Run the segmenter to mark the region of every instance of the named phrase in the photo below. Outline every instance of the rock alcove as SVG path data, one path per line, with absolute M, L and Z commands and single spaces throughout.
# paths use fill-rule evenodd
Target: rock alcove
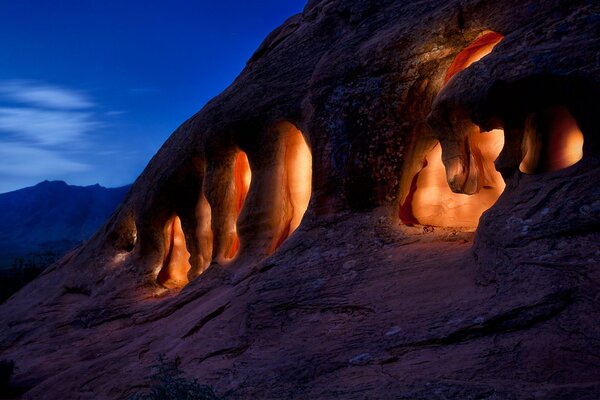
M 0 307 L 0 358 L 17 362 L 14 384 L 26 388 L 26 398 L 127 398 L 146 387 L 158 354 L 177 361 L 186 375 L 232 398 L 428 398 L 599 398 L 600 311 L 599 236 L 600 213 L 598 127 L 600 83 L 597 5 L 591 1 L 462 1 L 458 4 L 439 1 L 310 0 L 302 13 L 292 17 L 267 37 L 233 84 L 178 128 L 146 167 L 117 211 L 97 234 Z
M 426 136 L 418 138 L 409 168 L 405 168 L 404 182 L 411 182 L 408 187 L 401 188 L 400 218 L 403 223 L 443 227 L 475 229 L 483 212 L 494 204 L 505 188 L 505 181 L 494 165 L 504 146 L 504 130 L 499 128 L 484 133 L 474 122 L 462 124 L 462 141 L 459 145 L 460 156 L 456 156 L 456 144 L 451 142 L 451 157 L 444 157 L 440 140 Z M 225 171 L 221 173 L 222 195 L 208 202 L 204 193 L 200 196 L 197 213 L 198 226 L 203 227 L 197 234 L 202 263 L 193 270 L 180 219 L 176 215 L 167 221 L 164 234 L 165 254 L 157 279 L 158 283 L 168 288 L 181 288 L 213 262 L 225 265 L 235 258 L 240 248 L 237 224 L 251 185 L 252 173 L 248 156 L 244 151 L 236 149 Z M 256 215 L 246 222 L 250 231 L 253 225 L 270 229 L 272 238 L 265 255 L 271 254 L 298 228 L 310 200 L 312 177 L 312 155 L 301 132 L 289 122 L 280 122 L 270 129 L 279 139 L 272 165 L 264 174 L 267 183 L 261 184 L 261 190 L 271 194 L 271 200 L 262 197 L 258 200 L 272 204 L 271 214 L 267 216 L 268 224 L 261 225 Z M 582 158 L 583 136 L 573 117 L 565 107 L 558 106 L 527 117 L 522 143 L 522 160 L 519 168 L 522 173 L 550 172 L 571 166 Z M 444 75 L 442 90 L 454 76 L 490 54 L 504 37 L 494 31 L 483 31 L 467 46 L 457 54 Z M 211 224 L 211 210 L 217 210 L 216 224 Z M 435 132 L 441 140 L 446 139 L 444 132 Z M 217 234 L 215 248 L 213 231 Z
M 241 250 L 241 244 L 238 232 L 238 221 L 243 210 L 252 184 L 252 170 L 247 153 L 237 148 L 231 154 L 228 161 L 214 171 L 220 180 L 212 180 L 214 187 L 208 189 L 210 194 L 200 193 L 196 213 L 196 250 L 200 255 L 197 266 L 192 267 L 192 256 L 186 244 L 186 237 L 194 241 L 194 235 L 185 234 L 180 218 L 176 215 L 167 220 L 162 239 L 164 248 L 162 260 L 157 275 L 157 282 L 168 289 L 179 289 L 207 269 L 212 261 L 224 266 L 232 262 Z M 256 189 L 244 218 L 248 230 L 244 244 L 251 249 L 266 245 L 265 249 L 258 249 L 260 254 L 272 254 L 299 226 L 310 201 L 312 178 L 312 157 L 310 149 L 302 133 L 290 122 L 278 122 L 271 129 L 278 138 L 272 150 L 274 154 L 266 165 L 256 175 Z M 253 239 L 267 237 L 270 242 L 265 245 L 263 241 Z M 255 229 L 266 231 L 257 235 Z
M 495 162 L 504 149 L 504 130 L 502 126 L 485 133 L 465 115 L 463 110 L 454 109 L 455 114 L 447 113 L 443 116 L 448 120 L 454 118 L 460 122 L 441 123 L 434 120 L 434 134 L 439 140 L 425 136 L 418 139 L 411 159 L 405 167 L 405 187 L 401 188 L 400 212 L 399 216 L 403 223 L 447 227 L 476 228 L 482 214 L 494 204 L 502 193 L 506 185 L 501 173 L 496 170 Z M 575 119 L 565 106 L 552 105 L 536 113 L 529 113 L 525 119 L 522 135 L 519 170 L 527 174 L 551 172 L 570 167 L 582 159 L 583 153 L 584 136 Z M 444 86 L 457 74 L 491 53 L 504 37 L 493 31 L 484 31 L 470 44 L 456 56 L 445 74 Z M 443 131 L 439 127 L 455 131 L 449 134 Z
M 462 166 L 448 157 L 443 161 L 442 147 L 439 140 L 424 137 L 420 139 L 410 163 L 414 165 L 405 169 L 406 173 L 411 175 L 402 180 L 411 184 L 407 187 L 402 189 L 403 195 L 401 199 L 400 218 L 404 223 L 446 227 L 475 228 L 482 213 L 493 205 L 504 189 L 505 185 L 501 175 L 496 170 L 494 164 L 504 145 L 504 133 L 500 128 L 489 132 L 483 132 L 473 123 L 467 127 L 468 131 L 460 145 L 466 159 L 467 177 L 463 182 L 457 182 L 455 177 L 463 172 L 455 170 Z M 485 31 L 476 39 L 456 56 L 445 74 L 444 85 L 455 75 L 491 53 L 496 45 L 501 42 L 503 36 L 495 32 Z

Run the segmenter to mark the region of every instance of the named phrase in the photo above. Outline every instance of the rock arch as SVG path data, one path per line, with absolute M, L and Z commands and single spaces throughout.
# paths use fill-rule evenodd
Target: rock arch
M 493 205 L 504 189 L 505 184 L 500 173 L 496 171 L 494 164 L 504 145 L 504 132 L 500 129 L 484 132 L 474 123 L 467 123 L 460 127 L 466 134 L 458 141 L 452 143 L 466 159 L 445 159 L 440 141 L 432 138 L 427 130 L 422 130 L 423 137 L 418 137 L 412 157 L 405 167 L 400 205 L 399 217 L 405 223 L 449 227 L 473 228 L 477 226 L 481 214 Z M 493 48 L 503 39 L 503 35 L 490 31 L 484 31 L 471 44 L 457 54 L 445 74 L 444 86 L 457 74 L 492 52 Z

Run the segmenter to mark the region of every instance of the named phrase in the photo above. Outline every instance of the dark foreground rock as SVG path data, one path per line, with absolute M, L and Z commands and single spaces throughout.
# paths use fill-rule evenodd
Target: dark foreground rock
M 296 15 L 267 37 L 234 84 L 174 132 L 137 181 L 119 209 L 85 246 L 64 258 L 0 308 L 0 357 L 17 363 L 12 385 L 29 388 L 23 398 L 126 398 L 147 388 L 158 354 L 177 362 L 183 372 L 228 398 L 593 399 L 600 398 L 600 295 L 598 114 L 600 29 L 599 6 L 593 1 L 426 2 L 311 0 L 301 15 Z M 478 133 L 503 128 L 505 145 L 495 164 L 507 184 L 496 204 L 482 216 L 477 231 L 420 225 L 416 212 L 420 175 L 427 167 L 426 155 L 440 140 L 449 188 L 469 194 L 488 190 L 486 166 L 473 141 Z M 490 54 L 446 80 L 447 72 L 459 53 L 490 30 L 503 37 Z M 297 230 L 299 180 L 297 159 L 303 152 L 297 131 L 309 146 L 312 159 L 312 199 Z M 584 140 L 579 162 L 562 165 L 551 135 L 575 121 Z M 436 215 L 462 211 L 443 200 Z M 248 166 L 252 175 L 249 191 L 245 191 Z

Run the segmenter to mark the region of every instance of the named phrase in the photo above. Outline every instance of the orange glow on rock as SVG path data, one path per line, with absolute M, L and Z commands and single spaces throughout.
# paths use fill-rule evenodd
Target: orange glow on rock
M 418 224 L 445 227 L 457 227 L 472 228 L 477 226 L 481 214 L 493 205 L 504 189 L 505 184 L 500 174 L 495 170 L 493 162 L 502 149 L 504 137 L 502 130 L 497 130 L 487 133 L 477 133 L 472 140 L 471 146 L 478 149 L 479 156 L 475 157 L 485 173 L 479 176 L 479 189 L 477 193 L 472 195 L 453 193 L 447 182 L 445 169 L 442 159 L 442 151 L 441 146 L 438 142 L 426 156 L 424 168 L 418 173 L 413 181 L 414 185 L 407 200 L 411 202 L 412 216 Z
M 196 216 L 197 224 L 196 231 L 198 250 L 196 268 L 190 278 L 194 278 L 206 270 L 209 266 L 212 259 L 213 247 L 213 240 L 214 238 L 211 226 L 212 220 L 212 212 L 211 207 L 204 193 L 201 193 L 196 209 Z
M 523 159 L 519 168 L 521 172 L 529 174 L 540 172 L 550 172 L 570 167 L 582 159 L 583 155 L 584 136 L 572 114 L 564 106 L 556 106 L 536 115 L 532 114 L 527 118 L 525 126 L 522 149 L 523 153 Z
M 456 74 L 470 66 L 492 52 L 493 48 L 504 38 L 503 35 L 489 31 L 484 33 L 457 55 L 453 62 L 447 71 L 444 81 L 444 85 Z
M 251 179 L 251 172 L 247 155 L 243 152 L 238 152 L 234 165 L 233 178 L 236 202 L 236 212 L 238 216 L 242 208 L 250 187 Z
M 309 203 L 311 195 L 312 165 L 312 155 L 302 134 L 297 129 L 293 129 L 287 137 L 285 160 L 287 173 L 288 192 L 288 196 L 291 208 L 291 218 L 289 224 L 289 232 L 290 234 L 296 230 L 300 223 Z
M 244 152 L 240 151 L 235 158 L 233 171 L 232 186 L 234 201 L 234 216 L 233 220 L 237 221 L 248 193 L 251 182 L 252 175 L 247 155 Z M 236 227 L 234 222 L 231 230 L 228 235 L 228 241 L 225 246 L 224 259 L 230 259 L 234 258 L 238 251 L 240 246 L 239 238 L 238 237 Z
M 303 135 L 297 128 L 290 124 L 286 124 L 287 128 L 284 134 L 282 147 L 282 161 L 283 179 L 281 180 L 282 204 L 281 214 L 279 220 L 279 226 L 269 251 L 271 253 L 275 251 L 299 226 L 308 206 L 310 200 L 312 187 L 312 155 Z
M 501 175 L 495 168 L 494 162 L 504 147 L 504 131 L 498 129 L 488 132 L 482 132 L 475 126 L 469 132 L 465 132 L 464 155 L 468 159 L 460 163 L 451 163 L 453 170 L 447 171 L 442 159 L 442 148 L 438 141 L 429 152 L 422 149 L 415 153 L 417 158 L 405 167 L 411 175 L 409 180 L 404 179 L 405 186 L 411 185 L 405 191 L 399 215 L 402 221 L 407 224 L 418 224 L 445 227 L 475 228 L 478 224 L 481 214 L 493 205 L 505 188 L 505 183 Z M 500 34 L 488 31 L 483 33 L 473 42 L 456 56 L 445 75 L 444 85 L 456 74 L 488 55 L 503 38 Z M 449 177 L 463 176 L 462 191 L 474 194 L 469 195 L 453 192 L 448 183 Z M 422 141 L 420 146 L 424 145 L 427 141 Z M 420 158 L 424 153 L 424 160 Z
M 484 189 L 489 187 L 496 188 L 500 188 L 500 194 L 505 187 L 505 183 L 500 173 L 496 170 L 494 162 L 498 157 L 504 146 L 504 131 L 501 129 L 496 129 L 489 132 L 481 132 L 477 129 L 469 134 L 468 140 L 471 156 L 470 160 L 472 164 L 471 168 L 477 170 L 477 186 L 478 190 Z
M 162 268 L 158 275 L 158 282 L 168 288 L 179 288 L 185 286 L 188 282 L 188 273 L 191 268 L 189 260 L 190 254 L 187 248 L 185 236 L 182 227 L 181 221 L 178 216 L 174 216 L 167 223 L 164 231 L 165 255 Z

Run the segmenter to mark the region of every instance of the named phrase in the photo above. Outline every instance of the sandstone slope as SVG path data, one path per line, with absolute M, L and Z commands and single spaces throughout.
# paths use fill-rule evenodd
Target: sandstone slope
M 536 398 L 595 399 L 600 397 L 600 270 L 600 200 L 598 142 L 600 8 L 595 1 L 467 1 L 310 0 L 303 13 L 292 17 L 267 37 L 235 82 L 174 132 L 132 187 L 123 204 L 91 241 L 56 264 L 0 308 L 0 359 L 14 359 L 18 368 L 14 383 L 29 388 L 23 398 L 124 398 L 145 388 L 158 353 L 179 361 L 186 374 L 232 398 L 298 398 L 513 399 Z M 449 188 L 467 193 L 487 191 L 486 168 L 475 152 L 473 134 L 503 128 L 504 148 L 495 164 L 507 184 L 501 197 L 482 217 L 477 230 L 426 226 L 410 218 L 418 204 L 411 204 L 428 153 L 439 139 Z M 568 112 L 567 122 L 576 121 L 584 138 L 582 159 L 574 165 L 556 169 L 552 167 L 553 110 Z M 297 131 L 301 132 L 312 157 L 311 199 L 300 225 L 292 234 L 299 207 L 296 194 Z M 459 53 L 491 30 L 503 37 L 492 52 L 446 81 L 446 73 Z M 246 154 L 252 177 L 248 193 L 244 192 L 245 173 L 238 171 L 240 150 Z M 537 162 L 527 174 L 520 171 L 522 160 L 535 153 Z M 438 213 L 456 212 L 450 205 Z

